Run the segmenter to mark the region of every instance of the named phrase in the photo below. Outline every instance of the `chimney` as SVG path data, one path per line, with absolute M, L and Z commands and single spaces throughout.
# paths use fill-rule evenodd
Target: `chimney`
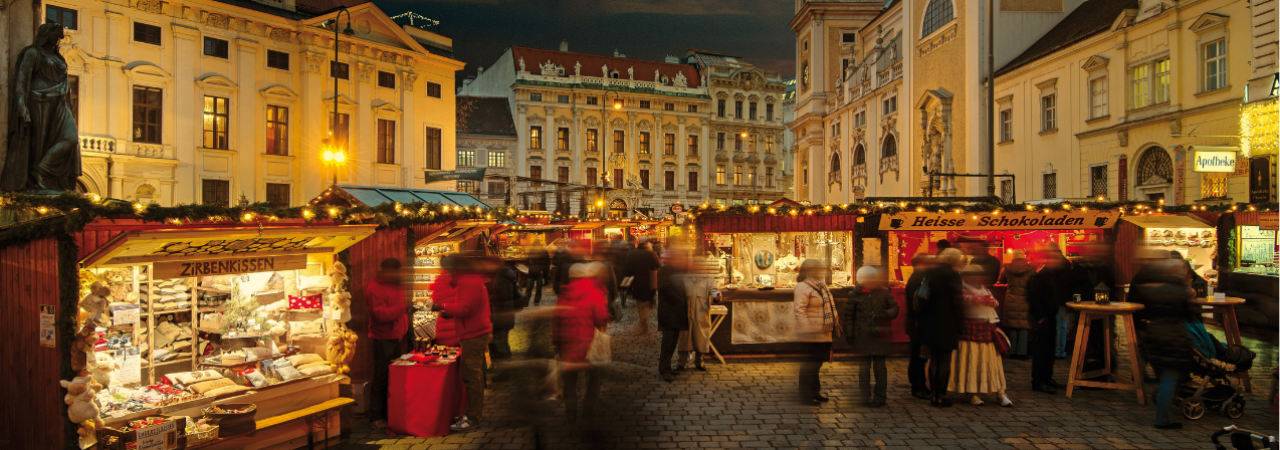
M 484 72 L 484 68 L 482 66 L 478 66 L 477 68 L 477 72 L 476 77 L 482 76 Z
M 615 49 L 613 53 L 614 58 L 615 57 L 619 57 L 620 55 L 620 54 L 616 48 Z
M 667 55 L 665 58 L 665 62 L 668 63 L 673 63 L 677 64 L 680 62 L 678 57 L 677 56 Z
M 569 50 L 568 44 L 567 40 L 562 40 L 559 46 L 559 51 L 564 52 L 568 52 Z

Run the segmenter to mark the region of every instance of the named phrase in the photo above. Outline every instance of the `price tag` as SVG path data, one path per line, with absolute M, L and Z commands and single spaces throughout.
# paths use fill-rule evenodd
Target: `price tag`
M 177 421 L 173 420 L 168 420 L 162 424 L 142 429 L 137 431 L 137 450 L 169 450 L 178 448 L 178 442 Z
M 112 321 L 113 325 L 122 325 L 135 324 L 139 322 L 139 305 L 135 304 L 116 304 L 111 306 L 112 314 Z
M 114 357 L 119 368 L 112 378 L 125 385 L 141 382 L 140 373 L 140 349 L 136 347 L 128 347 L 115 352 Z
M 40 310 L 39 321 L 39 344 L 41 347 L 52 348 L 56 347 L 56 331 L 55 327 L 56 317 L 54 305 L 39 305 Z

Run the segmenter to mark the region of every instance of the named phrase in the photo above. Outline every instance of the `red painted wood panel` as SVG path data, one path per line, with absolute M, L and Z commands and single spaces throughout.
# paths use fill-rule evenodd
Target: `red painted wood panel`
M 6 369 L 6 389 L 0 389 L 0 423 L 0 447 L 19 449 L 62 448 L 64 426 L 69 422 L 64 415 L 63 392 L 59 384 L 61 353 L 67 351 L 65 342 L 59 340 L 57 349 L 40 347 L 38 338 L 40 305 L 52 305 L 59 311 L 58 247 L 56 238 L 48 238 L 0 249 L 0 294 L 5 305 L 0 328 L 0 366 Z
M 842 231 L 852 231 L 855 227 L 858 214 L 804 215 L 791 216 L 728 214 L 709 214 L 698 217 L 698 228 L 703 233 L 752 233 L 785 232 Z
M 1145 237 L 1145 230 L 1136 224 L 1126 221 L 1120 221 L 1116 229 L 1115 250 L 1117 277 L 1117 282 L 1121 284 L 1128 284 L 1139 267 L 1136 267 L 1138 243 Z
M 368 307 L 364 297 L 364 291 L 369 282 L 376 276 L 382 260 L 388 257 L 398 257 L 404 266 L 409 266 L 412 262 L 408 259 L 406 239 L 409 232 L 405 229 L 391 229 L 383 228 L 349 248 L 349 263 L 348 272 L 350 277 L 349 288 L 353 296 L 352 307 L 352 320 L 346 325 L 359 335 L 356 353 L 350 366 L 352 371 L 349 376 L 356 380 L 372 380 L 373 372 L 372 344 L 368 337 Z M 410 300 L 409 293 L 406 289 L 406 303 Z

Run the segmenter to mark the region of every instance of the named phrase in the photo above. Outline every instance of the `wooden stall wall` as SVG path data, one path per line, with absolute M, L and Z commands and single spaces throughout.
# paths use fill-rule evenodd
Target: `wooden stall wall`
M 87 256 L 112 239 L 125 231 L 120 229 L 108 230 L 98 227 L 75 234 L 75 239 L 79 249 L 77 256 L 77 261 L 83 260 Z
M 364 297 L 364 291 L 369 282 L 376 277 L 382 260 L 388 257 L 400 258 L 403 266 L 409 267 L 412 263 L 406 250 L 409 229 L 399 229 L 381 228 L 372 235 L 344 251 L 346 258 L 341 258 L 348 267 L 349 277 L 349 290 L 352 294 L 351 319 L 346 325 L 359 336 L 356 353 L 350 366 L 351 370 L 350 377 L 354 380 L 371 380 L 373 376 L 372 342 L 368 338 L 368 313 L 369 309 Z M 409 301 L 407 290 L 405 302 Z
M 848 214 L 779 216 L 773 215 L 739 215 L 707 213 L 700 215 L 697 219 L 699 231 L 703 233 L 741 233 L 764 232 L 803 232 L 826 231 L 852 231 L 857 227 L 859 215 Z
M 39 345 L 40 305 L 53 306 L 60 321 L 68 318 L 60 300 L 59 239 L 50 237 L 0 249 L 0 297 L 5 304 L 0 335 L 5 345 L 0 345 L 0 365 L 9 374 L 0 393 L 0 424 L 0 448 L 25 449 L 48 449 L 64 447 L 64 428 L 68 422 L 63 401 L 65 393 L 58 384 L 63 371 L 62 362 L 70 340 L 58 329 L 55 349 Z
M 1137 257 L 1138 243 L 1145 238 L 1145 229 L 1133 223 L 1121 220 L 1117 225 L 1114 244 L 1117 281 L 1121 285 L 1128 285 L 1137 271 Z

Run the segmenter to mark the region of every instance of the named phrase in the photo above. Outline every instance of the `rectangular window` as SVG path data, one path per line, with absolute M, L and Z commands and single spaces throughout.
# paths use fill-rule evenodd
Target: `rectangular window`
M 395 134 L 396 126 L 396 121 L 390 120 L 378 119 L 377 126 L 377 163 L 382 164 L 396 164 L 396 159 L 395 155 L 396 149 L 395 142 L 396 138 Z
M 210 37 L 204 37 L 204 55 L 227 59 L 229 55 L 228 41 Z
M 735 139 L 735 143 L 734 150 L 739 152 L 742 151 L 743 137 L 739 132 L 734 134 Z
M 428 170 L 442 170 L 442 130 L 438 128 L 426 127 L 425 167 Z M 490 152 L 490 159 L 492 162 L 495 153 L 504 158 L 505 154 L 501 152 Z
M 726 184 L 726 173 L 725 166 L 719 165 L 716 170 L 716 184 L 722 186 Z
M 1201 197 L 1207 199 L 1228 198 L 1228 186 L 1227 179 L 1228 173 L 1203 173 L 1202 178 Z
M 267 144 L 266 153 L 276 155 L 289 155 L 288 143 L 289 131 L 289 109 L 285 107 L 270 105 L 267 108 Z
M 693 113 L 697 113 L 698 111 L 698 106 L 692 104 L 687 106 L 687 111 Z
M 533 101 L 542 101 L 542 94 L 540 93 L 530 93 L 530 100 Z
M 204 179 L 202 182 L 202 203 L 209 205 L 229 206 L 230 198 L 230 182 L 227 180 L 216 180 Z
M 501 150 L 491 149 L 487 151 L 487 167 L 504 168 L 505 166 L 505 152 Z
M 664 190 L 669 191 L 675 191 L 675 171 L 664 171 Z
M 339 79 L 348 80 L 349 78 L 349 65 L 346 63 L 331 61 L 330 70 L 331 76 Z
M 742 102 L 735 101 L 734 106 L 734 118 L 739 119 L 743 119 L 743 113 Z
M 773 167 L 765 167 L 765 187 L 774 187 L 773 174 Z
M 1227 50 L 1225 39 L 1212 42 L 1204 45 L 1203 55 L 1204 61 L 1204 91 L 1210 91 L 1226 87 L 1228 85 L 1227 74 Z
M 557 102 L 560 103 L 569 103 L 569 96 L 567 95 L 558 95 L 557 98 Z
M 625 147 L 624 140 L 625 136 L 624 131 L 620 130 L 614 130 L 613 137 L 614 143 L 613 153 L 625 153 Z
M 688 172 L 688 190 L 692 192 L 698 192 L 698 181 L 699 177 L 697 172 Z
M 587 184 L 591 186 L 597 185 L 598 169 L 593 167 L 591 167 L 586 169 L 587 180 Z
M 349 132 L 350 128 L 349 115 L 345 114 L 337 114 L 338 125 L 335 130 L 334 123 L 334 117 L 332 113 L 325 114 L 327 120 L 329 133 L 334 138 L 334 144 L 340 150 L 345 151 L 350 148 L 349 143 Z
M 686 156 L 697 157 L 698 155 L 699 139 L 699 135 L 691 135 L 687 137 L 688 149 L 688 155 Z
M 1012 140 L 1012 110 L 1006 109 L 999 112 L 1000 123 L 1000 138 L 999 142 L 1007 142 Z
M 569 175 L 570 175 L 568 167 L 557 167 L 558 177 L 558 182 L 563 183 L 569 183 Z
M 51 22 L 61 24 L 64 28 L 73 30 L 78 29 L 78 11 L 74 9 L 65 8 L 57 6 L 49 5 L 46 10 L 46 22 Z
M 161 27 L 152 25 L 139 22 L 134 22 L 134 41 L 156 45 L 161 45 Z
M 442 98 L 441 86 L 439 83 L 427 82 L 427 96 L 434 98 Z
M 854 127 L 857 128 L 866 125 L 866 118 L 865 111 L 860 111 L 854 115 Z
M 733 175 L 733 184 L 736 186 L 741 186 L 743 183 L 743 166 L 735 166 L 735 171 Z
M 478 182 L 471 180 L 458 180 L 456 183 L 456 191 L 474 195 L 478 195 Z
M 586 131 L 587 151 L 595 152 L 599 151 L 598 143 L 598 130 L 594 129 L 588 129 Z
M 1041 97 L 1042 119 L 1042 131 L 1051 131 L 1057 129 L 1056 122 L 1056 94 L 1052 94 Z
M 664 155 L 672 156 L 676 155 L 675 147 L 676 135 L 669 133 L 664 135 Z
M 650 144 L 651 144 L 649 132 L 639 132 L 639 154 L 650 154 Z
M 290 193 L 291 187 L 289 184 L 275 183 L 266 183 L 266 196 L 267 202 L 277 207 L 287 207 L 291 206 L 291 197 Z
M 722 118 L 726 116 L 726 100 L 720 98 L 717 102 L 717 116 Z
M 1056 190 L 1056 173 L 1051 174 L 1043 174 L 1043 198 L 1047 199 L 1058 198 Z
M 1108 166 L 1104 165 L 1096 166 L 1090 168 L 1090 184 L 1091 188 L 1090 192 L 1090 196 L 1095 198 L 1099 196 L 1106 197 L 1108 190 Z
M 732 205 L 735 206 L 740 206 L 744 204 L 744 200 L 742 199 L 733 199 L 732 201 Z
M 378 71 L 377 76 L 377 83 L 379 87 L 393 89 L 396 87 L 396 77 L 394 73 L 382 71 Z
M 615 189 L 620 189 L 623 187 L 624 179 L 624 173 L 623 169 L 614 169 L 612 179 L 612 187 Z
M 599 105 L 599 97 L 591 96 L 590 96 L 586 98 L 586 104 L 589 105 Z
M 537 180 L 542 180 L 542 166 L 530 166 L 530 178 Z
M 203 147 L 214 149 L 228 149 L 229 141 L 228 137 L 229 115 L 228 99 L 214 96 L 203 96 Z
M 758 102 L 751 102 L 749 106 L 749 120 L 756 120 L 758 116 Z
M 488 183 L 488 192 L 489 198 L 498 198 L 505 197 L 506 191 L 506 183 L 499 181 L 492 181 Z
M 1170 101 L 1170 60 L 1166 58 L 1153 63 L 1155 75 L 1154 91 L 1155 103 L 1164 103 Z
M 715 201 L 717 206 L 724 206 L 728 203 L 726 203 L 726 199 L 722 198 L 717 198 Z
M 459 167 L 472 167 L 475 165 L 476 153 L 475 149 L 457 149 L 457 158 L 456 165 Z
M 528 145 L 530 149 L 542 149 L 542 130 L 541 126 L 531 126 L 530 128 Z
M 774 119 L 774 105 L 770 103 L 771 104 L 766 104 L 766 121 L 773 121 Z
M 717 150 L 722 152 L 725 148 L 725 133 L 722 132 L 717 134 Z
M 79 123 L 78 117 L 79 107 L 79 77 L 74 75 L 68 75 L 68 84 L 70 100 L 71 105 L 70 106 L 72 115 L 74 120 Z
M 651 102 L 648 100 L 640 100 L 639 103 L 639 108 L 646 109 L 650 109 L 651 107 Z
M 856 43 L 856 33 L 852 32 L 845 32 L 841 34 L 842 38 L 842 44 L 852 44 Z
M 1142 65 L 1136 67 L 1131 70 L 1130 86 L 1130 109 L 1135 109 L 1145 107 L 1150 105 L 1149 89 L 1150 85 L 1150 65 Z
M 664 110 L 667 111 L 675 111 L 675 104 L 673 103 L 665 103 L 664 106 Z
M 882 115 L 888 115 L 897 112 L 897 100 L 895 95 L 886 99 L 882 103 Z
M 1108 115 L 1108 104 L 1107 77 L 1101 77 L 1089 81 L 1090 93 L 1090 118 L 1100 118 Z
M 639 172 L 640 183 L 642 188 L 646 190 L 650 189 L 650 171 L 647 169 L 640 169 Z
M 569 150 L 569 128 L 557 128 L 557 150 Z
M 1012 180 L 1001 180 L 1001 193 L 1004 203 L 1013 203 L 1014 199 L 1014 190 L 1013 192 L 1014 185 Z
M 267 50 L 267 67 L 284 70 L 290 70 L 290 55 L 289 53 L 272 50 Z
M 774 136 L 766 136 L 765 139 L 766 148 L 765 149 L 767 153 L 773 151 L 774 140 Z

